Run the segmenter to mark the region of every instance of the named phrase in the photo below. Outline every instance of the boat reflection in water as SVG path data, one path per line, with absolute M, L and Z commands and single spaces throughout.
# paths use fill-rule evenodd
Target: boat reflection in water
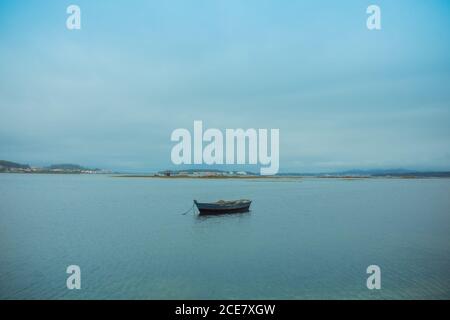
M 214 215 L 227 214 L 248 212 L 252 201 L 244 199 L 228 201 L 221 200 L 211 203 L 200 203 L 195 200 L 194 199 L 194 203 L 199 211 L 199 215 Z

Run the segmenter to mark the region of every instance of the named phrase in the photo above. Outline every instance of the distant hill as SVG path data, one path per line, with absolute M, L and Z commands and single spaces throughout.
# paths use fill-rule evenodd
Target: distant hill
M 394 168 L 396 169 L 377 169 L 357 170 L 358 169 L 339 172 L 339 174 L 346 175 L 395 175 L 410 174 L 415 172 L 416 171 L 399 168 Z
M 403 169 L 374 169 L 372 170 L 352 170 L 339 173 L 339 175 L 346 175 L 355 176 L 359 175 L 361 176 L 384 177 L 390 177 L 388 176 L 395 177 L 450 177 L 450 172 L 444 171 L 422 171 Z
M 6 169 L 14 168 L 27 169 L 31 167 L 27 164 L 22 164 L 9 161 L 4 160 L 0 160 L 0 168 L 8 168 Z
M 93 171 L 97 171 L 101 169 L 92 169 L 81 166 L 77 164 L 53 164 L 45 168 L 45 169 L 52 170 L 61 170 L 80 171 L 88 170 Z
M 358 169 L 337 172 L 315 173 L 279 173 L 278 176 L 294 176 L 317 177 L 382 177 L 446 177 L 444 178 L 450 177 L 450 172 L 446 171 L 422 171 L 403 169 L 365 169 L 364 170 Z
M 10 161 L 0 160 L 0 172 L 5 173 L 69 173 L 73 174 L 80 173 L 86 174 L 105 173 L 110 173 L 110 171 L 95 168 L 95 169 L 88 168 L 75 164 L 55 164 L 45 167 L 31 167 L 27 164 L 22 164 Z

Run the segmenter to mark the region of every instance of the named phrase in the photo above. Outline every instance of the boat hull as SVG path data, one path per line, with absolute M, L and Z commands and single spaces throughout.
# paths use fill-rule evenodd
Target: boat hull
M 247 202 L 230 205 L 225 204 L 225 205 L 218 204 L 214 203 L 199 203 L 195 201 L 195 205 L 196 205 L 200 215 L 211 215 L 226 214 L 239 213 L 248 212 L 252 201 Z

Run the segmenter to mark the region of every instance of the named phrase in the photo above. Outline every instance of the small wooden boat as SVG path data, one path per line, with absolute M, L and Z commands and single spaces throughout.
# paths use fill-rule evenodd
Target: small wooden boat
M 235 213 L 248 212 L 252 201 L 250 200 L 242 199 L 240 200 L 228 201 L 220 200 L 216 202 L 210 203 L 200 203 L 195 200 L 194 199 L 194 203 L 197 207 L 199 211 L 199 214 L 203 215 L 210 214 L 208 215 L 215 214 L 222 214 Z

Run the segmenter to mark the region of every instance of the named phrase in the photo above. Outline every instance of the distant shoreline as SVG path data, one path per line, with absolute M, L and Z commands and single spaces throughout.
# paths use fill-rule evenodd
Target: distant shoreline
M 33 167 L 27 164 L 23 164 L 5 160 L 0 160 L 0 173 L 31 174 L 61 174 L 65 175 L 69 174 L 84 175 L 108 175 L 113 177 L 132 178 L 176 179 L 240 179 L 249 180 L 254 179 L 277 180 L 295 180 L 307 178 L 334 179 L 345 179 L 349 180 L 356 179 L 382 178 L 401 179 L 450 178 L 450 171 L 425 171 L 401 169 L 383 169 L 361 170 L 356 169 L 338 172 L 327 172 L 305 173 L 289 172 L 263 176 L 251 171 L 229 171 L 214 169 L 195 169 L 173 170 L 167 170 L 149 173 L 130 173 L 94 168 L 90 168 L 75 164 L 67 163 L 55 164 L 44 167 Z
M 123 174 L 125 175 L 111 175 L 111 177 L 116 178 L 130 178 L 153 179 L 163 179 L 167 180 L 186 179 L 214 180 L 228 180 L 232 179 L 247 180 L 298 180 L 311 178 L 320 179 L 338 179 L 351 180 L 374 179 L 446 179 L 450 178 L 450 177 L 446 176 L 340 176 L 336 175 L 330 176 L 310 175 L 300 176 L 302 175 L 288 176 L 220 176 L 191 176 L 187 175 L 169 176 L 143 175 Z
M 421 175 L 375 175 L 371 176 L 333 175 L 279 175 L 271 176 L 249 175 L 233 175 L 225 176 L 217 175 L 205 176 L 183 175 L 164 176 L 160 175 L 131 174 L 109 173 L 95 173 L 71 172 L 37 171 L 39 172 L 0 172 L 0 174 L 34 175 L 61 175 L 106 176 L 114 178 L 129 178 L 152 179 L 174 180 L 185 179 L 214 180 L 291 180 L 314 179 L 331 179 L 352 180 L 375 179 L 450 179 L 450 176 L 428 175 L 423 174 Z

